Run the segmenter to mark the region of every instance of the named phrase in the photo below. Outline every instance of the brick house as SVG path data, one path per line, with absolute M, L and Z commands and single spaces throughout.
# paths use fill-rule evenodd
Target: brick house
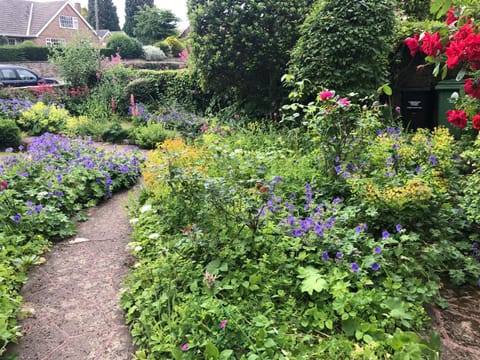
M 76 39 L 83 39 L 91 42 L 92 44 L 99 45 L 100 41 L 95 31 L 80 13 L 80 3 L 73 4 L 67 0 L 43 2 L 24 0 L 0 0 L 0 37 L 5 37 L 9 44 L 14 45 L 27 40 L 31 41 L 37 45 L 55 45 L 72 43 Z

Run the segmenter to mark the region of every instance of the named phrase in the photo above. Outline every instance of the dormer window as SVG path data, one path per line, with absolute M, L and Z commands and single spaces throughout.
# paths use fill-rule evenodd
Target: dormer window
M 78 29 L 78 19 L 77 17 L 67 16 L 60 16 L 60 26 L 61 28 Z

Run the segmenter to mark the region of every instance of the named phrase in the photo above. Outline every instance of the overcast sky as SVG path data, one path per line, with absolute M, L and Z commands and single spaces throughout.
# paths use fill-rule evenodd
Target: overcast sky
M 173 11 L 180 19 L 179 28 L 183 30 L 187 26 L 188 22 L 187 17 L 187 0 L 153 0 L 156 6 L 161 9 L 169 9 Z M 122 27 L 124 23 L 125 11 L 125 0 L 112 0 L 117 9 L 117 14 L 119 18 L 120 26 Z M 88 6 L 88 0 L 70 0 L 71 3 L 80 2 L 83 8 Z

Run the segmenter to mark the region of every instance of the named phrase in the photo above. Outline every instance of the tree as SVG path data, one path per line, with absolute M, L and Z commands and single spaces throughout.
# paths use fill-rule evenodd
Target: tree
M 155 7 L 151 7 L 145 5 L 139 9 L 134 18 L 135 22 L 134 33 L 135 37 L 137 38 L 145 44 L 152 44 L 158 40 L 162 40 L 169 36 L 176 34 L 176 25 L 179 20 L 171 10 L 162 10 Z
M 299 90 L 303 91 L 304 100 L 312 100 L 324 88 L 330 89 L 344 95 L 351 92 L 355 92 L 361 95 L 372 95 L 379 86 L 387 82 L 388 76 L 388 56 L 391 50 L 393 33 L 395 28 L 395 8 L 392 0 L 319 0 L 301 28 L 301 37 L 292 54 L 290 72 L 298 84 L 303 80 L 304 88 Z
M 268 0 L 264 1 L 254 0 L 220 0 L 216 1 L 188 0 L 188 7 L 191 29 L 193 66 L 200 76 L 205 89 L 220 96 L 229 93 L 236 101 L 255 108 L 263 112 L 270 111 L 283 94 L 280 80 L 286 69 L 290 51 L 299 37 L 298 27 L 304 21 L 313 0 Z
M 111 31 L 116 31 L 120 30 L 119 20 L 116 7 L 111 0 L 98 0 L 99 25 L 99 29 L 107 29 Z M 96 29 L 95 10 L 95 0 L 88 0 L 88 11 L 87 20 L 92 27 Z
M 143 5 L 147 5 L 154 8 L 154 0 L 126 0 L 125 5 L 125 23 L 123 29 L 129 36 L 134 36 L 135 20 L 135 15 Z

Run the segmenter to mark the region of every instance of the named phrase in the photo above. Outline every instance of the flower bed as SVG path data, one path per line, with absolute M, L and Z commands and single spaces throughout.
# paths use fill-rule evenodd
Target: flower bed
M 1 159 L 0 168 L 0 328 L 0 355 L 5 348 L 7 343 L 15 340 L 19 331 L 16 321 L 18 309 L 21 304 L 20 289 L 26 278 L 26 272 L 29 265 L 41 263 L 41 254 L 48 249 L 50 243 L 75 234 L 75 227 L 71 217 L 82 208 L 92 206 L 109 197 L 112 193 L 131 186 L 136 183 L 140 172 L 140 161 L 137 153 L 106 152 L 97 148 L 88 140 L 74 140 L 51 134 L 45 134 L 33 141 L 26 152 L 14 154 Z

